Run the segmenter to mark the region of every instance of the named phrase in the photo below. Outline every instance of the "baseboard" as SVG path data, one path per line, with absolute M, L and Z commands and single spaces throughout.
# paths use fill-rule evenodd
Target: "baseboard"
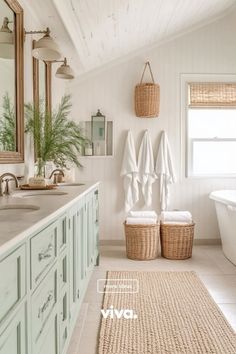
M 100 240 L 99 243 L 100 246 L 124 246 L 125 244 L 125 240 Z
M 194 239 L 194 245 L 221 245 L 221 239 L 217 238 L 218 239 Z
M 194 245 L 221 245 L 221 239 L 217 238 L 218 239 L 194 239 Z M 124 246 L 125 244 L 125 240 L 100 240 L 99 242 L 100 246 Z

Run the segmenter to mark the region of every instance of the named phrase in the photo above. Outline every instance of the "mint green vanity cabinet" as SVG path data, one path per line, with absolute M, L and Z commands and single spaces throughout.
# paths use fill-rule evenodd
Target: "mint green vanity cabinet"
M 67 349 L 87 286 L 94 266 L 97 262 L 98 256 L 98 188 L 94 187 L 76 199 L 68 207 L 64 207 L 61 214 L 57 214 L 45 224 L 41 223 L 41 227 L 17 245 L 0 258 L 0 354 L 66 354 Z

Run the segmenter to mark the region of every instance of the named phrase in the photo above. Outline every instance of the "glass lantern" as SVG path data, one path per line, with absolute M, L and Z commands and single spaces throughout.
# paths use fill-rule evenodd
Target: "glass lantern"
M 93 144 L 93 154 L 99 156 L 106 155 L 106 121 L 105 116 L 101 113 L 99 109 L 98 108 L 97 114 L 92 116 L 91 136 Z

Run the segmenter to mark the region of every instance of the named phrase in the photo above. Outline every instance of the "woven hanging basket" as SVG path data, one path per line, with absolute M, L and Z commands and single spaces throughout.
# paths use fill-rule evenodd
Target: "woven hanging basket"
M 158 117 L 159 113 L 160 97 L 160 86 L 154 82 L 154 78 L 152 72 L 151 67 L 149 62 L 146 62 L 145 65 L 142 75 L 141 79 L 140 84 L 136 85 L 135 90 L 135 112 L 137 117 L 146 118 L 151 118 Z M 148 66 L 151 75 L 152 81 L 151 83 L 143 83 L 143 78 L 146 70 Z

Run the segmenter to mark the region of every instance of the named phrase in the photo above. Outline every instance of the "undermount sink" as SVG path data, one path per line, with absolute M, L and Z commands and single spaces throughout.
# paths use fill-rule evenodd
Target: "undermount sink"
M 82 186 L 86 185 L 84 183 L 72 182 L 61 182 L 63 183 L 58 183 L 57 186 L 60 187 L 67 186 L 65 187 L 72 186 Z
M 0 205 L 0 216 L 8 216 L 13 213 L 18 215 L 24 213 L 35 211 L 40 209 L 40 207 L 36 205 L 26 204 L 12 204 L 14 203 L 10 204 Z
M 11 196 L 16 197 L 23 198 L 34 197 L 51 196 L 59 196 L 66 195 L 69 193 L 59 191 L 57 190 L 39 190 L 37 191 L 23 191 L 16 193 Z

